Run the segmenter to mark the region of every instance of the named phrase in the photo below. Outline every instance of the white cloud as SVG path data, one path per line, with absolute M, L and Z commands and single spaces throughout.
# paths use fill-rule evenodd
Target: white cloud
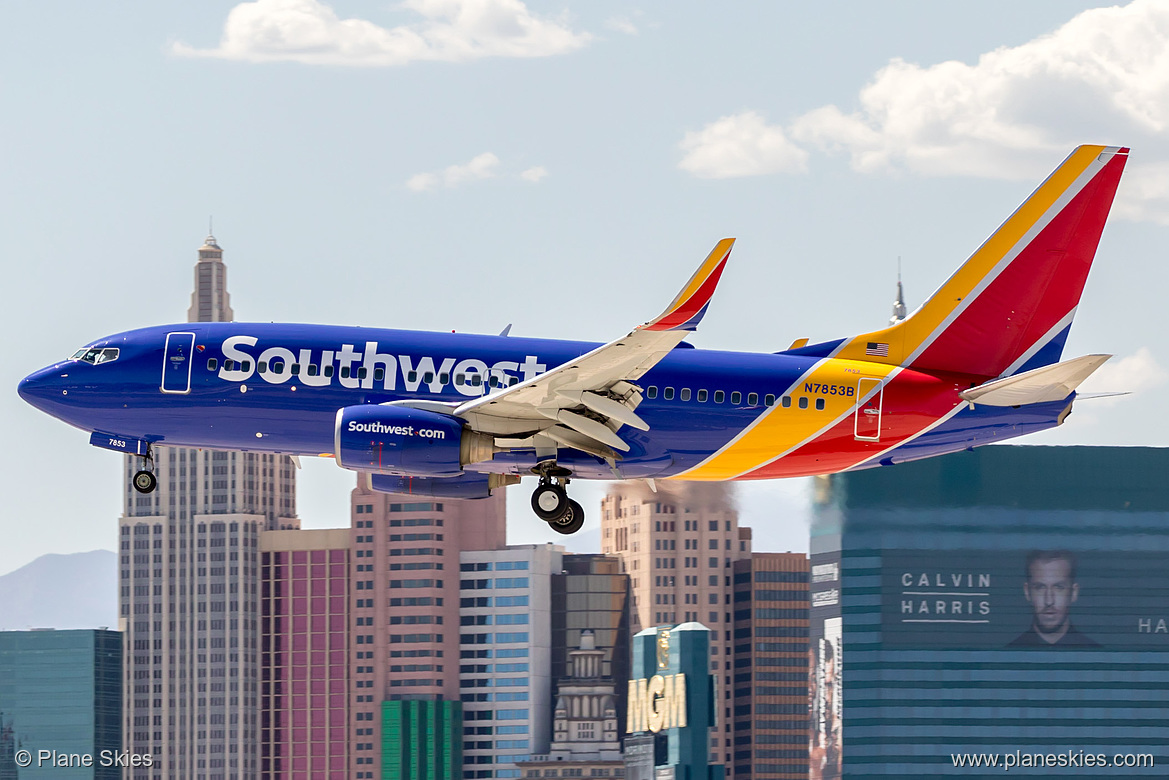
M 419 192 L 428 191 L 440 188 L 453 188 L 472 181 L 494 178 L 499 174 L 500 160 L 496 155 L 490 152 L 485 152 L 475 157 L 465 164 L 452 165 L 438 172 L 423 172 L 410 177 L 406 183 L 407 188 Z
M 536 166 L 522 171 L 520 177 L 526 181 L 534 183 L 537 183 L 547 176 L 548 172 L 544 166 Z
M 700 178 L 728 178 L 777 173 L 799 172 L 805 170 L 808 153 L 788 140 L 782 128 L 767 124 L 760 114 L 749 111 L 721 118 L 698 131 L 688 132 L 680 143 L 684 155 L 678 166 Z
M 416 61 L 441 61 L 460 62 L 486 57 L 541 57 L 566 53 L 581 48 L 591 39 L 588 33 L 572 31 L 565 20 L 534 16 L 521 0 L 407 0 L 401 7 L 423 17 L 420 22 L 388 28 L 360 18 L 341 19 L 331 7 L 318 0 L 256 0 L 239 4 L 229 12 L 220 43 L 215 49 L 199 49 L 180 42 L 171 47 L 176 54 L 257 62 L 293 61 L 307 64 L 376 67 L 404 65 Z
M 721 159 L 754 159 L 754 138 L 774 134 L 804 148 L 848 155 L 853 169 L 863 172 L 907 171 L 921 175 L 951 175 L 1030 180 L 1043 176 L 1057 158 L 1081 142 L 1132 146 L 1133 152 L 1116 204 L 1116 214 L 1131 219 L 1150 219 L 1169 224 L 1169 4 L 1161 0 L 1137 0 L 1125 6 L 1092 9 L 1081 13 L 1056 30 L 1015 47 L 1004 47 L 982 54 L 974 64 L 950 61 L 924 66 L 894 58 L 860 90 L 855 107 L 824 106 L 805 113 L 787 125 L 759 125 L 737 140 L 728 135 L 719 146 Z M 748 165 L 722 167 L 725 176 L 741 176 L 761 172 Z M 687 155 L 681 166 L 697 175 L 713 175 Z M 727 123 L 726 117 L 704 129 L 704 134 Z M 775 172 L 790 172 L 801 167 L 777 168 Z M 693 132 L 682 143 L 692 142 Z
M 1103 365 L 1085 381 L 1080 390 L 1086 393 L 1109 392 L 1125 392 L 1136 394 L 1161 386 L 1169 379 L 1169 371 L 1162 367 L 1148 347 L 1141 347 L 1134 353 L 1118 360 L 1114 358 Z M 1109 404 L 1122 400 L 1106 398 L 1092 403 Z
M 637 35 L 639 30 L 635 23 L 627 16 L 614 16 L 605 21 L 605 25 L 610 29 L 628 35 Z

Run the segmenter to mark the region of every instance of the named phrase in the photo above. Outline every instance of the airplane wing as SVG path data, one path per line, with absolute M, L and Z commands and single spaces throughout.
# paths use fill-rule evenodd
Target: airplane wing
M 643 395 L 635 382 L 681 342 L 700 322 L 712 297 L 735 239 L 722 239 L 663 313 L 618 339 L 533 378 L 464 403 L 448 412 L 465 419 L 474 431 L 496 435 L 496 445 L 505 449 L 534 447 L 540 452 L 554 452 L 557 446 L 570 447 L 610 460 L 629 448 L 617 432 L 624 424 L 646 431 L 649 426 L 634 412 Z

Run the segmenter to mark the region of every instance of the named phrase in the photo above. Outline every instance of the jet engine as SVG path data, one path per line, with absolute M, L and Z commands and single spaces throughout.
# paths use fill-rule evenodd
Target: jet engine
M 335 458 L 341 467 L 352 470 L 425 477 L 450 477 L 462 474 L 464 465 L 490 459 L 496 450 L 493 437 L 468 430 L 458 418 L 433 412 L 396 406 L 371 404 L 345 407 L 337 412 L 335 434 Z

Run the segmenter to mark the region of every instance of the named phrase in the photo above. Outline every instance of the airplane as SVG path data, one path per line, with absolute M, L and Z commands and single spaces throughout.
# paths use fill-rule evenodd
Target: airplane
M 529 338 L 301 324 L 205 322 L 148 327 L 101 338 L 22 380 L 17 391 L 28 403 L 90 434 L 90 444 L 141 458 L 131 484 L 141 493 L 154 491 L 153 454 L 158 445 L 253 451 L 333 458 L 341 468 L 367 473 L 374 490 L 433 498 L 483 498 L 531 473 L 539 477 L 531 509 L 560 534 L 581 529 L 585 512 L 565 491 L 571 479 L 751 480 L 814 475 L 891 465 L 1005 440 L 1062 424 L 1070 413 L 1078 385 L 1110 356 L 1092 355 L 1061 362 L 1062 353 L 1129 151 L 1115 146 L 1079 146 L 922 306 L 902 321 L 869 333 L 762 354 L 693 348 L 685 340 L 705 316 L 735 240 L 721 239 L 663 313 L 607 344 Z

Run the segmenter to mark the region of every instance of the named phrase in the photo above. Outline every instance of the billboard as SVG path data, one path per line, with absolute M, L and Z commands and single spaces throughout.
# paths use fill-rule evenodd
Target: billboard
M 841 776 L 843 755 L 842 727 L 844 686 L 843 625 L 840 602 L 841 594 L 841 556 L 838 550 L 811 555 L 810 586 L 810 631 L 808 677 L 810 723 L 809 748 L 809 780 L 834 780 Z
M 912 649 L 957 649 L 1169 651 L 1169 552 L 1072 551 L 1055 547 L 1012 550 L 886 550 L 882 556 L 882 640 L 885 647 Z

